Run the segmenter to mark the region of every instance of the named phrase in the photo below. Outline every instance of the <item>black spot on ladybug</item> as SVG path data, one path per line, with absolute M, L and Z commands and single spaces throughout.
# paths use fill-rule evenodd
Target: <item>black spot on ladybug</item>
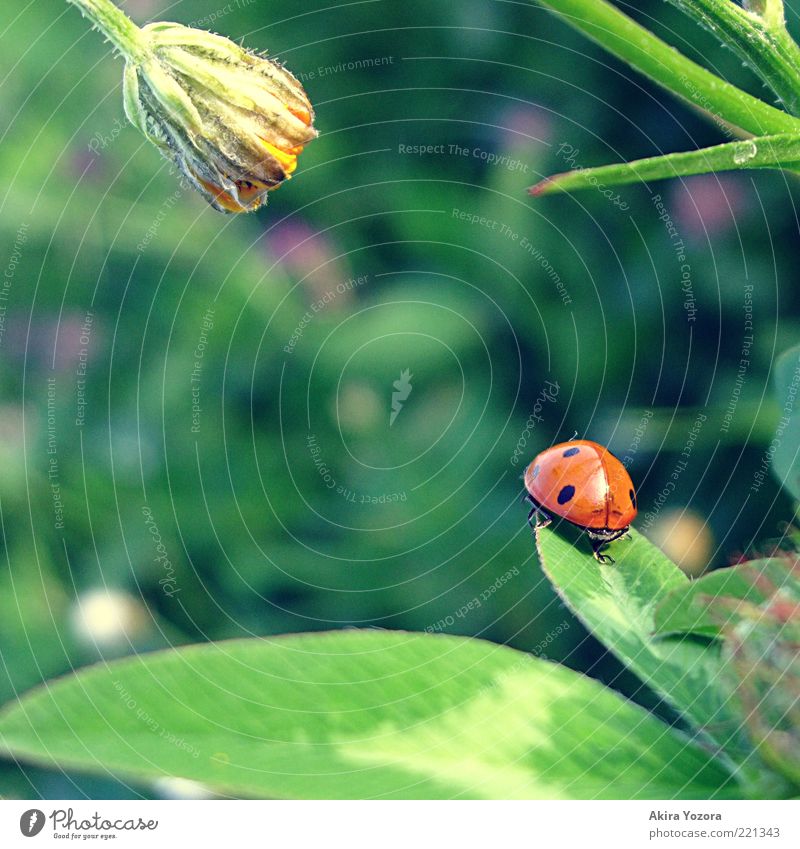
M 570 457 L 575 455 L 580 452 L 580 447 L 573 447 L 564 451 L 562 457 Z
M 540 466 L 536 465 L 533 470 L 532 473 L 531 477 L 532 479 L 536 479 L 540 471 Z
M 562 488 L 558 495 L 557 499 L 558 503 L 562 505 L 566 503 L 572 499 L 575 493 L 575 487 L 571 485 L 567 485 Z
M 629 492 L 630 499 L 632 504 L 635 510 L 637 507 L 637 505 L 635 493 L 632 489 Z

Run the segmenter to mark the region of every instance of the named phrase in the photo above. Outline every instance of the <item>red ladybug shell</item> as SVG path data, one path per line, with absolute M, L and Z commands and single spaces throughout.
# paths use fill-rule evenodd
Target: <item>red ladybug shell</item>
M 525 474 L 525 486 L 536 503 L 547 511 L 586 529 L 605 529 L 614 531 L 626 529 L 637 515 L 636 497 L 632 481 L 622 463 L 603 446 L 589 440 L 575 440 L 556 445 L 540 453 L 527 468 Z

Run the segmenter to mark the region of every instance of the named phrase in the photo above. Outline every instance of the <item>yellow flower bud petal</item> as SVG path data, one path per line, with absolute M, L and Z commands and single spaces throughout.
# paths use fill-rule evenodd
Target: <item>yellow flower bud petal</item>
M 169 157 L 215 208 L 233 213 L 254 210 L 265 202 L 267 194 L 292 175 L 304 145 L 318 135 L 313 126 L 314 112 L 300 82 L 278 63 L 250 52 L 223 37 L 168 22 L 150 24 L 142 29 L 147 50 L 145 59 L 127 65 L 125 81 L 125 106 L 129 119 Z
M 263 139 L 261 139 L 261 142 L 268 152 L 281 164 L 288 176 L 295 170 L 297 155 L 302 151 L 302 147 L 292 149 L 293 152 L 287 152 L 280 149 Z

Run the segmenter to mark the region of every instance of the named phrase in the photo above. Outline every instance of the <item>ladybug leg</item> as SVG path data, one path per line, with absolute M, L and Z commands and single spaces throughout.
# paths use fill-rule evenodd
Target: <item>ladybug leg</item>
M 530 494 L 526 494 L 523 499 L 528 501 L 531 506 L 531 510 L 529 512 L 527 521 L 532 530 L 539 528 L 547 527 L 552 521 L 552 517 L 544 511 L 534 502 Z
M 597 539 L 592 539 L 591 542 L 594 558 L 602 565 L 610 565 L 615 563 L 614 559 L 608 555 L 602 553 L 601 549 L 608 545 L 605 541 Z
M 528 518 L 528 523 L 534 529 L 544 528 L 550 525 L 552 521 L 552 517 L 548 514 L 536 506 L 534 506 L 529 513 Z

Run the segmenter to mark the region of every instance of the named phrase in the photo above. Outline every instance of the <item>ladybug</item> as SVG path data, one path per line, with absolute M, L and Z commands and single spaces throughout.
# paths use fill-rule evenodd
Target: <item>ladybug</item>
M 524 477 L 527 492 L 524 498 L 532 507 L 527 520 L 533 528 L 548 526 L 552 520 L 551 514 L 558 516 L 585 530 L 591 541 L 594 557 L 601 563 L 614 563 L 613 559 L 601 553 L 601 549 L 610 542 L 626 534 L 637 513 L 636 495 L 630 476 L 620 460 L 599 444 L 586 440 L 574 440 L 555 445 L 540 453 L 526 469 Z

